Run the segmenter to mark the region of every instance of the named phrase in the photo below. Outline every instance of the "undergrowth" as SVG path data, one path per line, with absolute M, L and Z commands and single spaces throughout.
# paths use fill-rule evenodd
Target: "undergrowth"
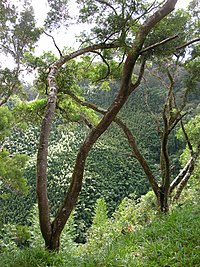
M 197 197 L 197 191 L 194 190 L 193 194 L 190 193 L 186 200 L 182 199 L 178 204 L 174 206 L 170 214 L 164 215 L 157 214 L 156 211 L 152 193 L 149 193 L 138 201 L 133 198 L 125 198 L 112 217 L 108 219 L 105 200 L 101 199 L 97 201 L 93 224 L 88 234 L 86 244 L 76 244 L 72 242 L 66 233 L 70 232 L 70 228 L 66 232 L 61 251 L 58 253 L 50 253 L 35 245 L 28 248 L 14 248 L 12 243 L 12 251 L 6 250 L 2 251 L 0 265 L 2 267 L 43 267 L 47 266 L 62 267 L 145 267 L 200 267 L 200 238 L 200 212 L 199 197 Z

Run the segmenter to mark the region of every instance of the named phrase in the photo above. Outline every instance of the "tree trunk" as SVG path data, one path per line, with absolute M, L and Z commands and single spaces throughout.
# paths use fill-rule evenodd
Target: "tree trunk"
M 141 53 L 143 44 L 148 34 L 157 23 L 161 20 L 173 10 L 177 0 L 168 0 L 160 9 L 147 19 L 144 23 L 139 29 L 134 42 L 126 59 L 123 70 L 122 74 L 121 85 L 117 96 L 98 125 L 92 130 L 80 148 L 79 152 L 77 156 L 73 173 L 71 183 L 64 200 L 56 217 L 54 221 L 56 227 L 57 224 L 57 231 L 60 233 L 64 227 L 65 224 L 78 199 L 78 196 L 81 190 L 84 170 L 85 164 L 86 159 L 90 151 L 94 144 L 98 139 L 106 130 L 115 118 L 118 113 L 132 92 L 137 88 L 140 83 L 140 76 L 136 83 L 132 84 L 131 80 L 134 67 L 137 60 Z
M 141 78 L 140 76 L 135 84 L 132 84 L 132 73 L 137 60 L 141 53 L 144 42 L 147 36 L 154 26 L 172 11 L 173 11 L 177 0 L 168 0 L 163 6 L 145 21 L 139 29 L 132 47 L 129 52 L 124 65 L 119 92 L 117 96 L 98 125 L 90 133 L 81 147 L 77 156 L 71 181 L 70 185 L 64 200 L 53 222 L 50 225 L 49 207 L 47 193 L 47 177 L 46 173 L 48 149 L 48 138 L 53 116 L 54 115 L 57 92 L 57 85 L 55 76 L 59 68 L 70 59 L 83 53 L 92 51 L 99 48 L 95 46 L 89 49 L 83 49 L 80 53 L 80 51 L 75 52 L 68 56 L 62 58 L 57 62 L 53 66 L 48 77 L 50 91 L 48 105 L 46 112 L 46 115 L 43 121 L 43 125 L 47 127 L 42 128 L 40 143 L 40 148 L 38 151 L 38 159 L 37 164 L 38 168 L 37 173 L 37 188 L 39 212 L 41 230 L 46 243 L 46 247 L 50 250 L 59 250 L 59 243 L 60 235 L 77 201 L 82 185 L 85 162 L 90 151 L 94 144 L 98 139 L 106 130 L 112 122 L 130 95 L 140 83 Z M 40 159 L 44 161 L 41 165 Z M 46 120 L 47 124 L 45 124 L 44 120 Z M 106 48 L 104 47 L 98 47 L 101 48 Z M 105 46 L 106 44 L 101 45 Z
M 159 196 L 159 198 L 157 198 L 158 204 L 158 208 L 160 212 L 162 212 L 167 213 L 169 210 L 169 194 L 166 193 L 166 189 L 165 191 L 162 187 L 160 187 Z
M 52 233 L 51 236 L 50 240 L 47 242 L 49 243 L 45 242 L 45 248 L 50 251 L 53 251 L 58 252 L 60 247 L 60 235 L 56 235 Z

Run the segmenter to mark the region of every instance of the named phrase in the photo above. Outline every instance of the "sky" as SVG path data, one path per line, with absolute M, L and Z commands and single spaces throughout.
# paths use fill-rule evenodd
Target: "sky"
M 80 44 L 76 41 L 76 37 L 75 37 L 82 29 L 83 31 L 84 26 L 76 25 L 71 25 L 68 31 L 62 29 L 57 33 L 53 33 L 53 35 L 59 48 L 61 49 L 65 46 L 70 47 L 72 47 L 76 49 L 78 48 Z M 42 23 L 45 17 L 46 12 L 48 11 L 47 6 L 47 0 L 32 0 L 32 2 L 35 12 L 36 19 L 38 20 L 39 25 L 42 25 Z M 47 48 L 56 54 L 59 52 L 55 49 L 55 47 L 52 41 L 49 37 L 46 36 L 42 36 L 40 40 L 36 49 L 36 53 L 41 54 L 42 52 L 47 50 Z M 177 8 L 186 8 L 191 0 L 178 0 L 176 7 Z M 77 8 L 74 2 L 75 1 L 71 1 L 71 9 L 70 9 L 72 14 L 76 14 L 77 12 Z

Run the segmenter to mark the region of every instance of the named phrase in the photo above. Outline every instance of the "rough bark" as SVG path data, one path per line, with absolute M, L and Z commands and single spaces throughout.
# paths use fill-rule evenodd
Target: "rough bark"
M 132 84 L 131 79 L 134 67 L 137 60 L 140 55 L 145 39 L 154 26 L 166 16 L 174 9 L 177 0 L 168 0 L 163 6 L 145 21 L 139 29 L 134 42 L 127 56 L 124 66 L 121 79 L 121 85 L 117 96 L 96 128 L 92 130 L 80 148 L 76 160 L 70 185 L 59 211 L 51 225 L 49 218 L 49 209 L 47 192 L 47 176 L 46 172 L 48 148 L 48 138 L 53 117 L 54 116 L 57 90 L 55 75 L 60 67 L 69 60 L 81 54 L 80 51 L 71 54 L 65 57 L 63 57 L 53 66 L 49 75 L 49 82 L 50 92 L 49 99 L 44 120 L 43 121 L 42 129 L 40 139 L 40 146 L 38 151 L 37 170 L 37 190 L 40 221 L 41 230 L 46 243 L 47 248 L 51 250 L 59 250 L 59 241 L 60 235 L 77 201 L 81 189 L 85 163 L 87 157 L 93 145 L 113 121 L 119 111 L 126 101 L 129 96 L 139 84 Z M 96 49 L 105 48 L 102 43 L 100 47 L 94 46 L 87 49 L 83 49 L 82 54 Z

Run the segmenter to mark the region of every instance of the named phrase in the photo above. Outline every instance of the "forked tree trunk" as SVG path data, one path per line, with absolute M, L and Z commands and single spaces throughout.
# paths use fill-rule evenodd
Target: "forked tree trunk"
M 123 70 L 119 92 L 116 98 L 109 108 L 97 127 L 92 130 L 80 148 L 76 160 L 70 185 L 63 202 L 53 222 L 50 222 L 49 207 L 47 191 L 47 175 L 46 170 L 47 166 L 48 144 L 48 138 L 50 130 L 50 127 L 55 110 L 55 106 L 57 93 L 57 87 L 55 75 L 61 66 L 76 55 L 81 55 L 76 52 L 73 53 L 69 56 L 64 57 L 54 64 L 48 77 L 50 92 L 49 99 L 43 124 L 40 139 L 40 146 L 38 151 L 37 170 L 37 190 L 39 213 L 40 225 L 47 249 L 52 250 L 59 250 L 60 241 L 59 243 L 61 233 L 76 203 L 81 190 L 85 163 L 87 157 L 94 144 L 98 139 L 106 130 L 112 122 L 130 95 L 140 83 L 142 77 L 139 77 L 136 83 L 132 85 L 132 77 L 133 69 L 139 56 L 140 56 L 145 39 L 154 26 L 167 15 L 174 10 L 177 0 L 168 0 L 163 6 L 145 21 L 139 29 L 134 42 L 126 59 Z M 85 52 L 93 51 L 95 47 L 94 45 L 93 48 L 85 49 Z M 98 47 L 102 49 L 106 47 Z

